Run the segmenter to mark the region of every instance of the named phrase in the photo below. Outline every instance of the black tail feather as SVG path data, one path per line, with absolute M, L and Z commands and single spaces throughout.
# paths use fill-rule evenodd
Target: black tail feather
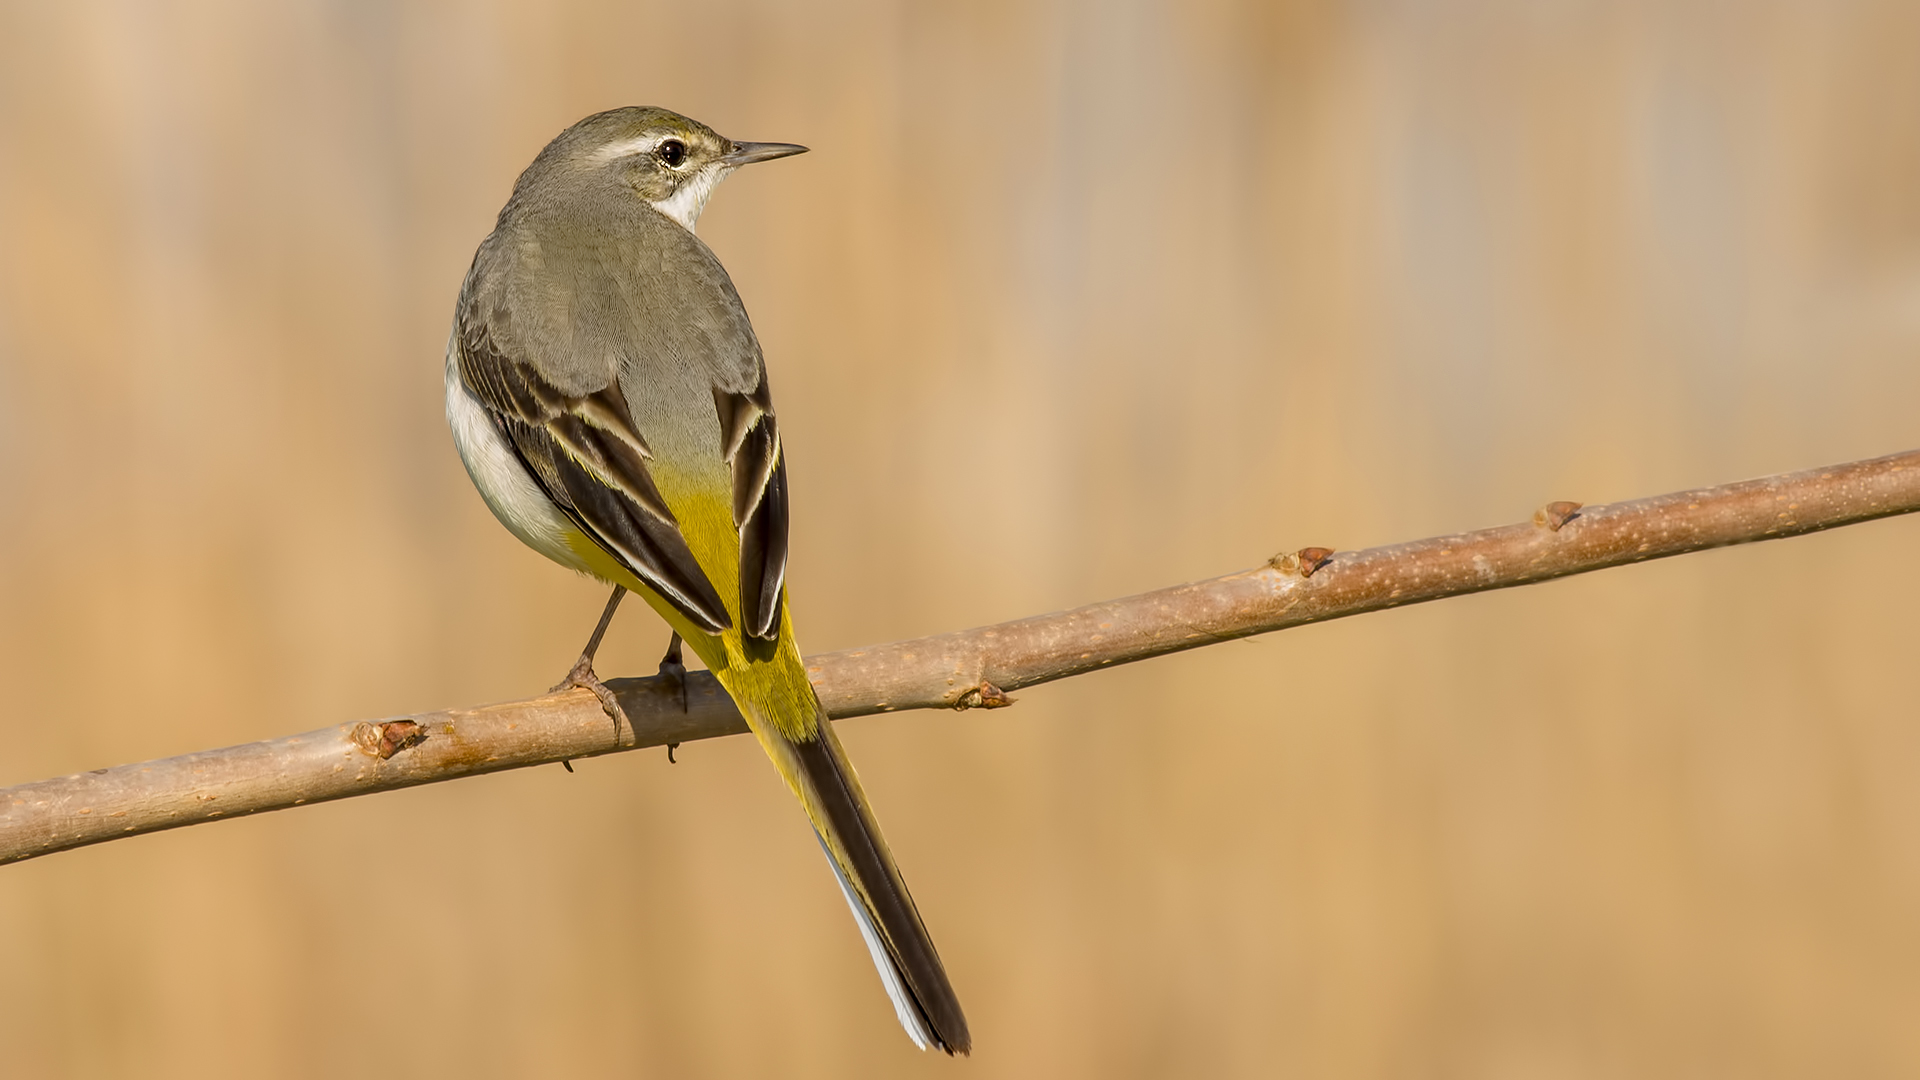
M 829 723 L 822 716 L 816 738 L 791 743 L 801 775 L 811 791 L 820 819 L 815 827 L 825 831 L 821 838 L 879 964 L 892 968 L 880 972 L 911 1035 L 917 1018 L 927 1040 L 949 1054 L 967 1054 L 972 1044 L 963 1012 L 936 950 L 906 886 L 888 850 Z M 834 858 L 836 846 L 844 857 L 844 865 Z

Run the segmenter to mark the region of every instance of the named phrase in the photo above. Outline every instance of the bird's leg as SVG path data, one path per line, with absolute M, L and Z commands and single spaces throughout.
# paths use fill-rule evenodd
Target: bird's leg
M 683 713 L 690 712 L 689 691 L 687 679 L 687 671 L 682 660 L 682 637 L 674 631 L 665 655 L 660 663 L 658 672 L 659 676 L 672 680 L 677 685 L 683 708 Z
M 613 692 L 598 678 L 593 667 L 595 654 L 626 591 L 623 586 L 616 585 L 598 623 L 582 653 L 565 678 L 551 689 L 550 694 L 583 687 L 592 691 L 599 700 L 603 709 L 614 722 L 616 739 L 625 716 Z

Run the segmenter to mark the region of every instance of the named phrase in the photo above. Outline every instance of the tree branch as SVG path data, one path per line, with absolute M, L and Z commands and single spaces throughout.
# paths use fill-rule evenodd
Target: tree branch
M 828 712 L 836 718 L 907 709 L 993 707 L 1011 704 L 1008 691 L 1203 645 L 1409 604 L 1519 585 L 1727 545 L 1777 539 L 1920 510 L 1920 450 L 1861 462 L 1608 505 L 1548 504 L 1528 523 L 1351 552 L 1306 548 L 1243 572 L 1066 611 L 948 634 L 813 657 L 808 668 Z M 523 701 L 334 726 L 293 736 L 0 789 L 0 864 L 141 833 L 514 768 L 741 733 L 746 725 L 713 677 L 703 671 L 688 675 L 687 701 L 661 678 L 611 680 L 633 728 L 616 728 L 585 689 Z

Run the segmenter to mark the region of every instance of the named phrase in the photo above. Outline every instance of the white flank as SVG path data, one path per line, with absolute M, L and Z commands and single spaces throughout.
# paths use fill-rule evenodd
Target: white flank
M 466 388 L 459 375 L 454 345 L 450 339 L 445 368 L 447 418 L 458 452 L 473 482 L 498 520 L 523 542 L 555 562 L 583 572 L 590 572 L 565 540 L 575 529 L 572 523 L 546 495 L 486 413 L 485 408 Z

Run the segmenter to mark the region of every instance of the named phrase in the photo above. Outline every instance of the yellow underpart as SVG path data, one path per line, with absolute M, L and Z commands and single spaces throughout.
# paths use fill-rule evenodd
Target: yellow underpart
M 783 780 L 802 804 L 834 866 L 895 1009 L 917 1044 L 932 1036 L 913 1010 L 912 993 L 881 935 L 918 930 L 881 929 L 876 912 L 875 889 L 903 889 L 855 773 L 823 715 L 795 642 L 790 612 L 783 591 L 779 632 L 771 650 L 758 641 L 750 652 L 743 638 L 739 605 L 739 539 L 732 518 L 730 482 L 716 483 L 711 469 L 704 478 L 660 468 L 657 458 L 652 474 L 694 556 L 721 597 L 734 625 L 717 636 L 700 629 L 584 534 L 569 533 L 566 542 L 592 574 L 637 593 L 686 641 L 728 692 Z M 835 827 L 816 787 L 825 777 L 808 777 L 797 743 L 818 743 L 837 763 L 837 772 L 865 825 L 862 831 L 885 865 L 888 881 L 869 880 L 858 872 L 848 850 L 849 837 Z
M 789 606 L 783 601 L 779 634 L 772 654 L 760 660 L 748 655 L 740 627 L 738 534 L 732 520 L 731 489 L 715 492 L 711 483 L 654 464 L 654 480 L 679 523 L 691 551 L 721 597 L 734 626 L 717 636 L 697 627 L 584 532 L 569 528 L 565 541 L 589 573 L 610 584 L 621 585 L 643 598 L 682 638 L 728 691 L 753 729 L 770 726 L 790 740 L 813 739 L 818 733 L 818 705 L 794 639 Z M 788 771 L 780 755 L 773 755 L 783 774 Z
M 634 575 L 623 565 L 589 536 L 578 528 L 569 526 L 564 535 L 564 542 L 575 557 L 577 565 L 592 576 L 609 584 L 621 585 L 634 592 L 641 592 L 645 588 Z

